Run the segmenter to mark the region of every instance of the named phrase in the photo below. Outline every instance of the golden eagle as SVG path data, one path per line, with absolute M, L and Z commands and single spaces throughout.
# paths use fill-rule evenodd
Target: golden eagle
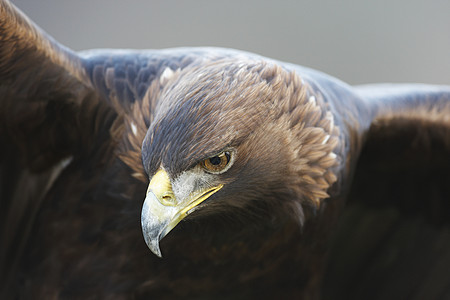
M 385 85 L 351 86 L 318 71 L 236 50 L 213 48 L 188 48 L 140 51 L 94 50 L 75 53 L 54 41 L 6 0 L 0 0 L 0 275 L 0 295 L 2 299 L 164 299 L 180 297 L 202 299 L 292 298 L 297 299 L 442 299 L 450 297 L 450 87 L 422 85 Z

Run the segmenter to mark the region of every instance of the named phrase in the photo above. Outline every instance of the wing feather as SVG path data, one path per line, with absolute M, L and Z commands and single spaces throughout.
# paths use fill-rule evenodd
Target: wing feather
M 0 142 L 2 146 L 0 150 L 0 242 L 2 246 L 0 251 L 0 268 L 3 274 L 7 274 L 3 283 L 7 286 L 10 272 L 16 267 L 18 258 L 22 252 L 35 216 L 45 195 L 66 165 L 64 161 L 72 156 L 72 147 L 79 134 L 70 128 L 76 122 L 76 116 L 79 109 L 80 95 L 87 96 L 89 92 L 89 84 L 80 60 L 71 51 L 55 42 L 10 3 L 2 0 L 0 4 Z
M 450 87 L 413 84 L 407 85 L 384 84 L 356 87 L 356 91 L 370 112 L 371 126 L 363 133 L 365 142 L 356 166 L 352 187 L 335 237 L 330 256 L 324 295 L 326 299 L 391 299 L 406 297 L 413 299 L 430 298 L 446 298 L 450 282 L 448 276 L 450 245 L 450 191 L 449 187 L 450 151 Z

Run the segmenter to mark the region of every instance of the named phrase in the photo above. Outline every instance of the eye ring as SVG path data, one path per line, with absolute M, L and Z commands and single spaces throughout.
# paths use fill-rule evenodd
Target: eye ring
M 224 172 L 228 170 L 232 163 L 233 157 L 233 152 L 228 150 L 220 153 L 216 155 L 210 157 L 202 161 L 201 164 L 202 167 L 206 172 L 214 174 L 219 174 Z

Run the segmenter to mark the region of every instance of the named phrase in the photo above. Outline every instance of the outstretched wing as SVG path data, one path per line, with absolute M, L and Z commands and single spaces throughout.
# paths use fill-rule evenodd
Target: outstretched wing
M 365 137 L 365 143 L 358 161 L 347 207 L 344 211 L 331 254 L 325 293 L 326 299 L 396 299 L 404 297 L 411 299 L 444 299 L 449 298 L 450 236 L 450 87 L 421 85 L 390 85 L 357 86 L 356 91 L 370 108 L 372 123 Z
M 81 130 L 93 125 L 94 120 L 90 115 L 98 114 L 98 103 L 86 103 L 85 99 L 95 100 L 88 78 L 79 58 L 69 50 L 57 44 L 7 1 L 0 1 L 0 145 L 0 225 L 0 268 L 8 279 L 8 271 L 13 269 L 22 250 L 35 215 L 43 198 L 70 158 L 78 151 L 83 138 Z

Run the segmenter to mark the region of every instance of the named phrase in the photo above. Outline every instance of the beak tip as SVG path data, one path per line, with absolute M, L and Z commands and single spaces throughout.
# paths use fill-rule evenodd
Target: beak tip
M 162 257 L 161 251 L 159 245 L 159 239 L 153 239 L 144 233 L 144 238 L 145 242 L 150 250 L 157 256 L 160 258 Z
M 153 237 L 146 232 L 146 230 L 143 230 L 143 234 L 145 242 L 148 248 L 157 256 L 161 258 L 162 256 L 159 244 L 159 240 L 160 240 L 159 236 Z
M 162 254 L 158 244 L 157 245 L 153 245 L 149 246 L 149 248 L 154 254 L 160 258 L 162 258 Z
M 141 214 L 141 221 L 142 231 L 145 242 L 150 250 L 158 257 L 162 257 L 161 252 L 159 245 L 160 235 L 161 237 L 161 231 L 166 225 L 159 223 L 158 219 L 152 213 L 151 204 L 155 202 L 156 197 L 151 193 L 144 202 Z

